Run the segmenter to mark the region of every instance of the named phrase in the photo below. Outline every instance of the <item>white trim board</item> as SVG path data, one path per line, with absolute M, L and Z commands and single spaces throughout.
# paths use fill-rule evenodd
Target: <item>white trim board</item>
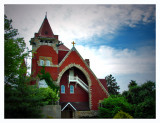
M 76 112 L 76 108 L 69 102 L 70 103 L 67 103 L 65 107 L 62 107 L 64 108 L 60 111 L 63 111 L 69 104 Z

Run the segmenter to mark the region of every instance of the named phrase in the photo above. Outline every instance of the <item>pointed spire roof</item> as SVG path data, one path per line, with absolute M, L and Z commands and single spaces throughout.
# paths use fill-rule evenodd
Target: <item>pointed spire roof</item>
M 43 37 L 55 38 L 54 37 L 54 35 L 51 28 L 47 18 L 47 16 L 45 16 L 44 20 L 38 32 L 38 36 Z

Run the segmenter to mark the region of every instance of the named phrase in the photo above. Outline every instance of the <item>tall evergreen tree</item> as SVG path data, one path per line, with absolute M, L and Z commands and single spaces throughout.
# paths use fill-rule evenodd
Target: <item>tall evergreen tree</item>
M 41 117 L 40 110 L 41 112 L 40 107 L 46 103 L 42 101 L 44 97 L 41 96 L 40 92 L 37 88 L 33 86 L 29 86 L 28 83 L 31 79 L 25 75 L 26 73 L 26 69 L 25 65 L 22 65 L 25 57 L 26 55 L 27 57 L 28 53 L 24 53 L 26 44 L 25 43 L 23 39 L 18 37 L 18 30 L 13 28 L 11 22 L 12 24 L 12 20 L 9 20 L 6 15 L 5 17 L 4 15 L 4 26 L 5 32 L 4 36 L 5 50 L 5 118 L 36 118 Z
M 131 81 L 128 86 L 129 89 L 135 86 L 137 86 L 137 85 L 136 81 L 132 80 Z
M 115 78 L 110 74 L 111 75 L 106 76 L 105 78 L 107 82 L 107 85 L 109 94 L 116 95 L 120 94 L 119 93 L 120 86 L 118 86 Z

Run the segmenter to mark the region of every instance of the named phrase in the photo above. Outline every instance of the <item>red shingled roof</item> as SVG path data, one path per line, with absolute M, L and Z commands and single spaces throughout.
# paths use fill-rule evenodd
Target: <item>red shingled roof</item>
M 38 36 L 43 37 L 55 38 L 54 37 L 54 35 L 51 28 L 47 18 L 45 16 L 45 18 L 39 30 L 38 35 Z
M 60 45 L 58 48 L 59 52 L 58 50 L 58 62 L 59 64 L 70 50 L 64 45 Z
M 60 45 L 58 48 L 58 50 L 70 51 L 69 50 L 65 45 L 64 45 Z
M 58 63 L 60 63 L 69 51 L 63 51 L 59 50 L 58 55 Z
M 99 79 L 99 80 L 107 91 L 108 91 L 107 85 L 107 81 L 104 79 Z

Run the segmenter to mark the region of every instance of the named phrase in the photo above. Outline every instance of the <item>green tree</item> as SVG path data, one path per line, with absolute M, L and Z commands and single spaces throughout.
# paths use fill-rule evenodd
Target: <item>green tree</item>
M 19 69 L 21 64 L 25 57 L 26 55 L 27 57 L 27 53 L 24 53 L 26 45 L 23 39 L 24 38 L 19 38 L 18 35 L 18 30 L 13 28 L 11 24 L 12 22 L 12 20 L 7 19 L 7 17 L 5 14 L 4 19 L 4 25 L 5 23 L 4 27 L 5 31 L 4 38 L 5 40 L 4 41 L 5 49 L 4 47 L 5 53 L 4 51 L 5 55 L 5 80 L 6 84 L 8 82 L 13 83 L 17 80 L 15 78 L 17 77 L 18 73 L 18 69 Z
M 4 35 L 5 49 L 5 118 L 37 118 L 42 116 L 39 108 L 45 104 L 45 102 L 43 102 L 44 97 L 40 93 L 39 89 L 34 86 L 29 86 L 29 83 L 31 78 L 26 76 L 26 71 L 27 69 L 23 62 L 25 57 L 28 56 L 28 53 L 24 53 L 26 44 L 25 43 L 23 39 L 24 38 L 18 38 L 18 30 L 13 28 L 11 24 L 12 20 L 7 19 L 7 16 L 4 16 L 4 27 L 5 31 Z
M 134 106 L 134 115 L 132 115 L 136 118 L 155 118 L 155 82 L 149 81 L 147 81 L 147 82 L 139 86 L 137 85 L 138 86 L 134 86 L 130 88 L 129 89 L 129 90 L 122 93 L 123 96 L 125 96 L 129 103 L 133 104 Z
M 102 107 L 99 107 L 99 117 L 102 118 L 113 118 L 116 114 L 117 112 L 121 110 L 127 113 L 132 114 L 132 109 L 133 109 L 132 105 L 128 103 L 126 99 L 123 97 L 112 96 L 108 97 L 109 98 L 103 100 L 102 105 Z
M 56 90 L 53 91 L 50 87 L 46 88 L 41 88 L 39 89 L 41 94 L 44 98 L 43 101 L 47 103 L 47 105 L 51 105 L 55 104 L 55 102 L 59 100 L 59 98 L 56 92 Z
M 54 84 L 51 76 L 50 73 L 45 71 L 45 66 L 43 66 L 39 74 L 38 73 L 38 78 L 39 76 L 40 80 L 43 80 L 44 79 L 47 84 L 51 89 L 57 93 L 59 93 L 59 87 Z
M 141 85 L 140 88 L 139 93 L 138 91 L 139 96 L 139 100 L 138 104 L 135 108 L 135 117 L 138 118 L 155 118 L 156 108 L 156 103 L 155 90 L 156 92 L 155 87 L 155 82 L 149 81 L 147 81 L 147 82 Z
M 133 90 L 135 89 L 139 89 L 137 85 L 136 81 L 132 80 L 131 81 L 128 86 L 128 88 L 130 91 L 125 91 L 121 94 L 126 97 L 127 97 L 128 102 L 134 102 L 137 100 L 133 100 L 132 97 L 133 96 L 137 96 L 137 93 L 136 93 L 133 95 L 131 95 L 131 91 L 135 91 Z M 134 89 L 132 89 L 133 87 Z M 135 103 L 131 103 L 133 104 Z
M 119 93 L 120 86 L 118 86 L 115 78 L 110 74 L 111 75 L 106 76 L 105 78 L 107 82 L 108 91 L 110 95 L 118 95 Z
M 135 86 L 137 86 L 137 85 L 136 81 L 132 80 L 131 81 L 128 86 L 129 89 Z
M 41 94 L 39 90 L 36 86 L 30 86 L 29 87 L 28 82 L 30 79 L 25 76 L 23 74 L 17 78 L 16 81 L 17 84 L 13 86 L 14 85 L 5 85 L 5 118 L 38 118 L 42 117 L 41 110 L 41 106 L 48 104 L 44 101 L 44 97 Z

